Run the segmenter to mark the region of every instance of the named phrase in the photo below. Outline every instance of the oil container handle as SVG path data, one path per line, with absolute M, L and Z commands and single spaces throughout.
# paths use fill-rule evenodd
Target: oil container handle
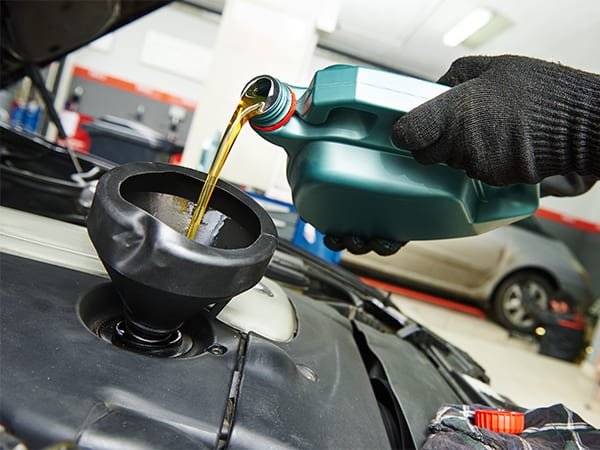
M 305 123 L 326 128 L 329 135 L 336 130 L 341 133 L 340 137 L 343 141 L 345 131 L 349 132 L 348 138 L 361 141 L 362 145 L 379 148 L 384 147 L 395 149 L 390 138 L 392 124 L 402 115 L 419 105 L 448 90 L 447 86 L 399 74 L 364 67 L 344 65 L 335 65 L 317 72 L 306 91 L 296 92 L 301 95 L 297 101 L 296 113 Z

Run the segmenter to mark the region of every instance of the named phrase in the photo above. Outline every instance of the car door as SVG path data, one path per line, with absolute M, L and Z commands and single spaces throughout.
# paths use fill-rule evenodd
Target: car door
M 412 241 L 403 249 L 393 256 L 393 261 L 389 261 L 404 278 L 429 285 L 433 287 L 453 290 L 459 292 L 477 287 L 486 282 L 497 268 L 506 247 L 506 243 L 501 234 L 492 231 L 485 234 L 464 238 L 428 241 Z

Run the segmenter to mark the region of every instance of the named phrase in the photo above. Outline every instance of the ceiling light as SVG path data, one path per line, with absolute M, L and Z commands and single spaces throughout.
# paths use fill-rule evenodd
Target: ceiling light
M 481 8 L 474 11 L 465 17 L 456 25 L 443 36 L 443 42 L 446 46 L 453 47 L 457 46 L 490 22 L 494 15 L 494 13 L 490 10 L 485 8 Z

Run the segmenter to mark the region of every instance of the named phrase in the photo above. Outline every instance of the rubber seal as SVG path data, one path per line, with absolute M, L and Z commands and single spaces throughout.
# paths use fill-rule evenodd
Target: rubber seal
M 274 131 L 282 127 L 287 124 L 293 115 L 295 111 L 296 107 L 296 97 L 293 91 L 288 87 L 288 89 L 291 95 L 291 105 L 289 110 L 282 119 L 278 122 L 272 125 L 261 127 L 263 126 L 258 126 L 251 122 L 251 127 L 258 131 L 267 132 Z

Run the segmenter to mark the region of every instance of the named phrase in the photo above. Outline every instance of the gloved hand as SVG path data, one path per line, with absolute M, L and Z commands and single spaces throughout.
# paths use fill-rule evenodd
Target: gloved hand
M 373 251 L 382 256 L 388 256 L 398 251 L 407 242 L 397 241 L 393 241 L 381 239 L 376 239 L 366 240 L 358 236 L 350 236 L 338 237 L 327 235 L 324 239 L 324 244 L 331 250 L 336 251 L 347 250 L 351 253 L 359 255 Z
M 546 178 L 540 183 L 541 191 L 541 196 L 572 197 L 580 195 L 590 190 L 598 180 L 598 178 L 591 176 L 585 176 L 583 177 L 573 173 L 565 175 L 557 175 Z
M 412 151 L 415 159 L 425 164 L 446 162 L 451 167 L 464 169 L 469 176 L 493 185 L 507 185 L 517 183 L 536 183 L 549 176 L 575 172 L 580 175 L 600 175 L 600 76 L 573 69 L 562 65 L 524 57 L 506 55 L 494 57 L 467 57 L 456 60 L 438 82 L 455 87 L 409 112 L 393 125 L 392 140 L 398 146 Z

